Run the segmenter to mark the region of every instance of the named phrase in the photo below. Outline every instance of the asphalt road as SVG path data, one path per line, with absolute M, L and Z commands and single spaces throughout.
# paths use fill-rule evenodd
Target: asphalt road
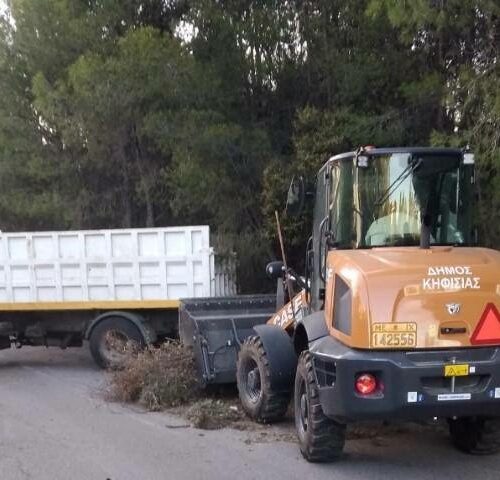
M 146 413 L 138 409 L 106 402 L 103 397 L 104 374 L 95 367 L 85 350 L 62 352 L 57 350 L 24 349 L 0 352 L 0 480 L 74 480 L 239 479 L 277 479 L 380 480 L 467 479 L 496 480 L 500 479 L 500 456 L 471 457 L 452 450 L 444 433 L 432 428 L 407 427 L 405 432 L 372 439 L 352 440 L 347 443 L 345 458 L 333 465 L 311 465 L 302 460 L 295 443 L 285 434 L 291 431 L 291 424 L 262 431 L 238 431 L 227 429 L 216 431 L 202 431 L 188 427 L 182 418 L 158 413 Z

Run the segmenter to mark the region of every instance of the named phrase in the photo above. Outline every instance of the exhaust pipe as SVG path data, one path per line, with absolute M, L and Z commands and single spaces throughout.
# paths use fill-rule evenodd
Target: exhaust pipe
M 422 218 L 421 228 L 420 233 L 420 248 L 425 249 L 430 249 L 431 232 L 430 227 L 431 219 L 429 214 L 424 214 Z

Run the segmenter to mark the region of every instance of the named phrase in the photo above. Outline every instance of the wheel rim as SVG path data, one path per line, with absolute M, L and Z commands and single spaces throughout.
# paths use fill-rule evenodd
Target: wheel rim
M 305 383 L 303 379 L 301 379 L 299 387 L 297 401 L 298 399 L 298 404 L 296 408 L 296 422 L 299 429 L 302 434 L 306 433 L 308 429 L 309 402 Z
M 129 338 L 126 334 L 118 330 L 110 330 L 104 335 L 101 347 L 101 353 L 110 365 L 114 365 L 122 363 L 126 357 Z
M 252 359 L 247 359 L 244 363 L 242 370 L 242 376 L 244 389 L 247 397 L 251 402 L 256 403 L 258 402 L 260 398 L 262 393 L 260 372 L 257 363 Z

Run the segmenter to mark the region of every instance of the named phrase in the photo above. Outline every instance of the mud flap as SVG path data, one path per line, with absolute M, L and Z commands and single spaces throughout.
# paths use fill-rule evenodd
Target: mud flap
M 287 390 L 292 388 L 293 384 L 298 360 L 291 337 L 282 328 L 272 325 L 258 325 L 253 328 L 261 339 L 269 361 L 271 373 L 271 385 L 274 390 Z

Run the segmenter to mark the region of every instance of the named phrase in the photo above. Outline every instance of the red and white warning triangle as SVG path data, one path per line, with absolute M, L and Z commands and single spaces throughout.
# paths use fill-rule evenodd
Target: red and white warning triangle
M 500 344 L 500 314 L 494 303 L 488 303 L 471 337 L 471 344 L 475 345 L 488 344 Z

